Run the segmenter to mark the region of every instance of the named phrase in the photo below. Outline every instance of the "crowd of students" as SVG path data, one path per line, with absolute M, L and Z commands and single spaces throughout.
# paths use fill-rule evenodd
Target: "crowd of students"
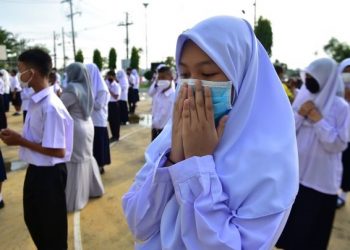
M 283 71 L 272 64 L 265 50 L 255 36 L 252 27 L 244 20 L 235 17 L 219 16 L 204 20 L 178 37 L 176 51 L 176 73 L 167 65 L 159 65 L 147 93 L 152 97 L 152 141 L 145 153 L 145 165 L 139 170 L 129 191 L 123 196 L 122 203 L 126 220 L 134 236 L 136 249 L 270 249 L 274 246 L 284 249 L 327 249 L 336 209 L 345 205 L 346 194 L 350 189 L 350 135 L 350 58 L 338 64 L 330 58 L 317 59 L 301 72 L 301 80 L 291 79 L 288 84 L 282 84 Z M 81 210 L 87 203 L 89 198 L 103 196 L 104 189 L 100 174 L 104 173 L 104 166 L 111 163 L 109 143 L 120 140 L 120 125 L 128 123 L 128 113 L 134 114 L 139 98 L 140 77 L 135 69 L 108 71 L 104 80 L 96 64 L 71 63 L 65 70 L 64 88 L 60 88 L 58 74 L 52 70 L 51 56 L 39 49 L 31 49 L 19 55 L 17 77 L 19 84 L 12 88 L 12 96 L 17 115 L 20 98 L 26 113 L 22 135 L 8 128 L 6 121 L 6 105 L 1 105 L 1 138 L 6 144 L 20 146 L 20 158 L 29 164 L 24 183 L 24 220 L 38 249 L 67 249 L 67 211 Z M 0 159 L 0 209 L 3 204 L 1 194 L 1 183 L 7 178 Z M 0 87 L 0 102 L 5 100 L 2 80 Z M 107 122 L 110 126 L 111 137 L 108 136 Z

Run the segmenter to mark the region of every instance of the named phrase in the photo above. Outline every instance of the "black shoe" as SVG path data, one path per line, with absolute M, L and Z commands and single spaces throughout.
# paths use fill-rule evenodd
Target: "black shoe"
M 337 207 L 336 205 L 337 209 L 338 209 L 344 206 L 345 206 L 345 200 L 340 197 L 338 197 L 337 202 Z
M 100 173 L 102 176 L 105 172 L 104 167 L 99 167 Z
M 111 143 L 117 141 L 118 141 L 118 139 L 114 137 L 112 137 L 109 139 L 109 143 Z
M 4 201 L 2 199 L 0 202 L 0 209 L 2 209 L 5 205 Z

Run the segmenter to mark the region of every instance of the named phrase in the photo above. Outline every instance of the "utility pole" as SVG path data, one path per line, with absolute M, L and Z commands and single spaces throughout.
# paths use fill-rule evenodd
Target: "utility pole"
M 54 45 L 53 43 L 54 51 L 54 56 L 53 54 L 54 60 L 54 68 L 58 67 L 57 66 L 57 61 L 56 46 L 56 37 L 57 39 L 56 34 L 56 33 L 57 32 L 53 31 L 53 39 Z
M 65 45 L 65 36 L 64 29 L 62 26 L 62 40 L 63 56 L 63 68 L 67 67 L 66 66 L 66 60 Z
M 146 45 L 145 52 L 146 62 L 145 69 L 149 68 L 148 67 L 148 44 L 147 29 L 147 8 L 149 4 L 150 3 L 143 3 L 143 4 L 145 8 L 145 40 L 146 44 L 144 45 Z
M 81 12 L 74 12 L 73 14 L 73 5 L 72 1 L 74 0 L 64 0 L 60 3 L 63 3 L 68 2 L 70 6 L 70 14 L 66 16 L 69 17 L 71 20 L 71 28 L 72 36 L 73 52 L 73 58 L 75 58 L 76 52 L 75 39 L 74 22 L 74 15 L 79 14 L 81 14 Z
M 256 21 L 256 0 L 255 0 L 253 6 L 254 4 L 254 28 L 255 28 L 257 24 Z
M 129 57 L 129 34 L 128 27 L 134 23 L 129 22 L 128 19 L 129 14 L 130 13 L 126 12 L 126 19 L 125 23 L 121 23 L 117 26 L 125 26 L 126 28 L 126 57 L 128 58 L 126 58 L 128 61 Z

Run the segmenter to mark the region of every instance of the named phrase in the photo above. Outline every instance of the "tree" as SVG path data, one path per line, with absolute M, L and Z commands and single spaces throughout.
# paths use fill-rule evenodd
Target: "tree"
M 77 54 L 75 56 L 75 62 L 79 62 L 83 63 L 84 62 L 84 58 L 82 50 L 79 49 L 77 52 Z
M 110 70 L 114 70 L 116 69 L 116 65 L 117 55 L 116 50 L 113 48 L 111 48 L 109 52 L 108 63 L 108 67 Z
M 96 64 L 100 71 L 102 69 L 103 65 L 103 59 L 99 50 L 97 49 L 95 49 L 93 53 L 93 63 Z
M 264 19 L 264 18 L 260 16 L 258 20 L 258 22 L 254 29 L 255 34 L 258 39 L 261 43 L 267 52 L 270 57 L 272 55 L 272 51 L 271 49 L 273 45 L 273 34 L 272 30 L 271 23 L 268 19 Z
M 137 69 L 138 71 L 139 67 L 140 55 L 138 54 L 142 52 L 142 49 L 141 48 L 137 49 L 136 47 L 132 47 L 130 62 L 130 67 L 134 69 Z
M 174 57 L 170 56 L 169 56 L 167 57 L 166 58 L 166 59 L 164 63 L 168 66 L 172 68 L 176 67 L 175 66 L 175 61 Z
M 324 46 L 324 51 L 332 57 L 335 61 L 340 62 L 345 59 L 350 57 L 350 47 L 347 43 L 341 42 L 337 39 L 333 37 L 334 38 L 331 38 L 327 45 Z

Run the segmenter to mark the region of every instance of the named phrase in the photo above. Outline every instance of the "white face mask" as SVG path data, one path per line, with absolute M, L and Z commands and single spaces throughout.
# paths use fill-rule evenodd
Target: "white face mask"
M 24 88 L 28 87 L 29 82 L 31 81 L 33 77 L 33 73 L 32 69 L 29 69 L 25 71 L 21 73 L 22 72 L 18 72 L 17 77 L 17 78 L 21 85 L 21 87 L 25 87 Z M 26 82 L 22 81 L 21 79 L 22 75 L 23 75 L 28 72 L 30 72 L 28 71 L 32 72 L 32 77 Z
M 350 83 L 350 73 L 346 72 L 347 73 L 342 73 L 342 76 L 344 84 Z
M 172 81 L 166 80 L 158 80 L 157 84 L 158 86 L 158 87 L 162 88 L 166 88 L 170 86 L 171 82 Z

